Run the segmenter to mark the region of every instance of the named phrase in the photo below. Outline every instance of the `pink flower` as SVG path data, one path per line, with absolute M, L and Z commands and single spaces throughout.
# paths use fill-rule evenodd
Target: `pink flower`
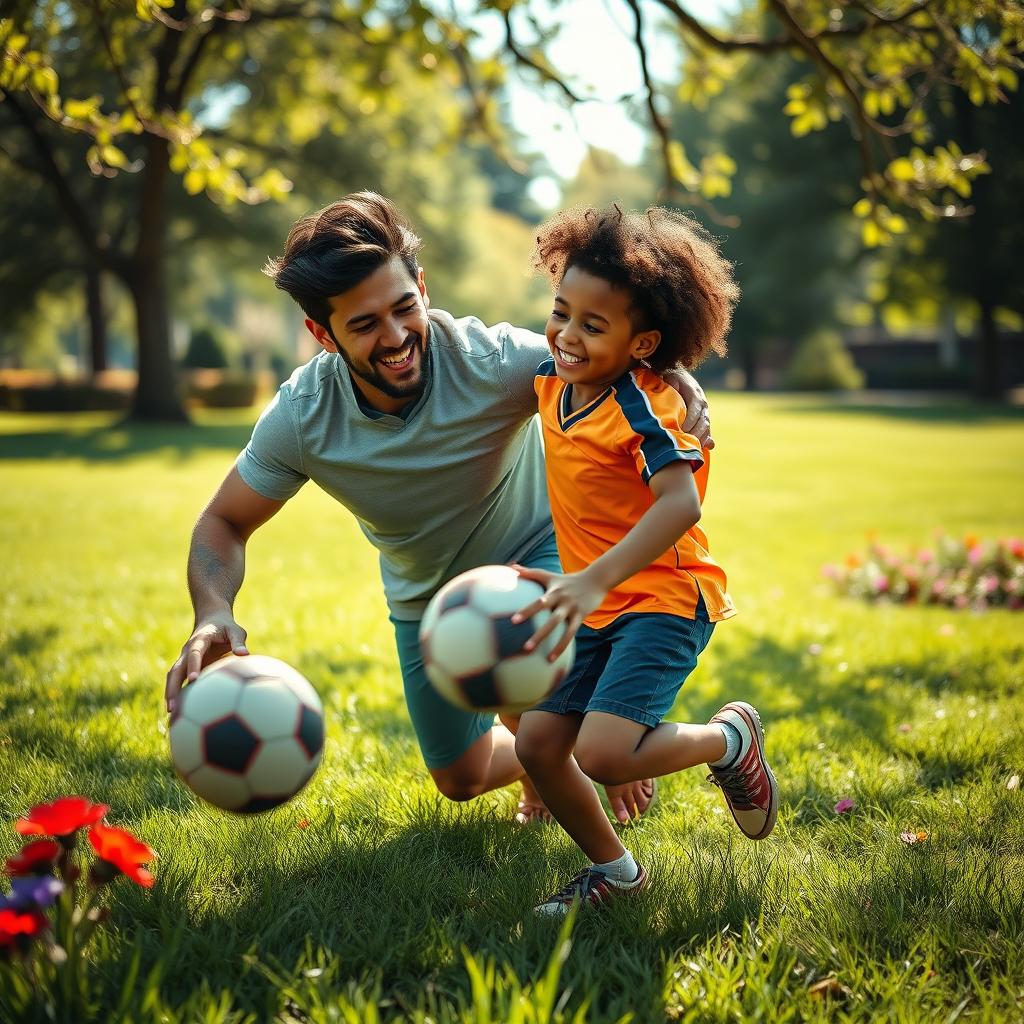
M 968 559 L 971 565 L 977 566 L 983 559 L 984 555 L 984 548 L 980 545 L 975 545 L 968 550 Z
M 835 804 L 834 809 L 835 813 L 840 814 L 847 813 L 852 810 L 855 805 L 854 799 L 846 797 L 840 800 Z
M 889 590 L 889 579 L 885 576 L 879 575 L 874 578 L 873 585 L 875 592 L 880 594 L 885 593 Z
M 996 592 L 1000 589 L 1000 582 L 998 577 L 992 574 L 989 574 L 982 578 L 982 584 L 984 591 L 988 596 Z
M 918 559 L 923 564 L 928 564 L 935 560 L 934 552 L 928 549 L 923 549 L 918 552 Z
M 941 596 L 945 592 L 947 585 L 945 580 L 941 579 L 936 579 L 932 585 L 932 593 L 936 595 Z
M 837 579 L 839 575 L 838 569 L 835 565 L 827 564 L 822 567 L 822 573 L 825 578 L 833 580 Z

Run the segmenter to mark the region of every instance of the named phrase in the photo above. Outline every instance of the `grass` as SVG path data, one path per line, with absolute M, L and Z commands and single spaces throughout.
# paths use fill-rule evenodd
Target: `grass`
M 328 746 L 321 771 L 294 803 L 249 821 L 200 806 L 170 769 L 161 696 L 165 671 L 191 629 L 183 567 L 192 521 L 247 437 L 251 414 L 207 414 L 195 428 L 113 427 L 104 416 L 0 418 L 0 541 L 3 553 L 0 635 L 0 818 L 12 820 L 35 802 L 77 792 L 113 805 L 112 820 L 134 829 L 162 854 L 153 891 L 117 886 L 112 920 L 93 947 L 91 1017 L 134 1021 L 553 1021 L 938 1020 L 1009 1021 L 1024 1017 L 1024 797 L 1006 782 L 1024 769 L 1024 615 L 860 605 L 835 597 L 822 585 L 820 566 L 864 545 L 867 530 L 896 545 L 928 542 L 933 527 L 990 537 L 1024 533 L 1024 418 L 1011 411 L 966 404 L 840 407 L 813 399 L 720 395 L 713 402 L 718 441 L 704 524 L 742 614 L 718 629 L 704 661 L 680 695 L 675 717 L 703 721 L 734 694 L 754 701 L 765 720 L 784 805 L 774 837 L 757 845 L 742 840 L 698 770 L 663 781 L 657 812 L 629 829 L 628 842 L 657 880 L 641 900 L 576 920 L 570 939 L 528 913 L 533 902 L 581 862 L 557 828 L 512 829 L 513 793 L 501 791 L 460 806 L 444 802 L 429 785 L 408 724 L 374 554 L 347 515 L 311 486 L 253 538 L 237 613 L 253 648 L 294 663 L 318 687 L 328 710 Z M 0 975 L 0 1020 L 13 1017 L 10 975 Z M 908 847 L 900 832 L 927 829 L 928 841 Z M 0 856 L 18 848 L 12 829 L 2 829 Z M 832 811 L 843 796 L 856 802 L 847 816 Z

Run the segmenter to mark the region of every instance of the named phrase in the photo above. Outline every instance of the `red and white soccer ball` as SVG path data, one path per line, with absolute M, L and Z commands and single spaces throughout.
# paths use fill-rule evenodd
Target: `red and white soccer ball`
M 170 729 L 171 758 L 180 776 L 197 795 L 222 809 L 244 814 L 268 810 L 288 800 L 306 785 L 321 761 L 324 738 L 323 706 L 313 686 L 297 671 L 278 659 L 263 655 L 229 656 L 209 665 L 190 686 L 183 688 Z
M 562 633 L 558 627 L 531 652 L 523 652 L 523 645 L 546 620 L 549 614 L 545 609 L 522 623 L 513 624 L 510 617 L 544 594 L 541 584 L 524 578 L 508 566 L 492 565 L 470 570 L 449 581 L 431 599 L 421 623 L 420 640 L 426 674 L 437 691 L 450 702 L 467 710 L 517 713 L 528 709 L 546 697 L 561 681 L 572 665 L 575 647 L 572 642 L 554 663 L 547 659 Z

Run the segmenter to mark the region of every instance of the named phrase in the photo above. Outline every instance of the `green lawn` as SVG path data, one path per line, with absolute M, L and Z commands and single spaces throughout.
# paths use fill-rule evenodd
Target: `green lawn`
M 192 625 L 183 570 L 191 524 L 247 436 L 249 414 L 208 414 L 193 428 L 108 427 L 105 417 L 2 417 L 0 428 L 0 816 L 10 822 L 33 803 L 76 792 L 112 805 L 111 820 L 133 829 L 160 852 L 155 889 L 117 885 L 112 919 L 93 948 L 96 1019 L 109 1019 L 135 956 L 141 969 L 123 1019 L 134 1021 L 595 1021 L 787 1021 L 1021 1020 L 1024 1015 L 1024 796 L 1006 783 L 1024 770 L 1024 614 L 865 606 L 832 596 L 820 566 L 864 545 L 870 529 L 886 542 L 926 544 L 935 527 L 991 538 L 1024 534 L 1024 416 L 965 404 L 843 408 L 815 399 L 719 395 L 712 400 L 718 442 L 704 522 L 741 614 L 718 629 L 702 665 L 681 694 L 675 715 L 700 722 L 731 697 L 749 698 L 761 711 L 784 802 L 777 831 L 760 845 L 742 839 L 700 770 L 664 781 L 657 811 L 629 830 L 629 842 L 656 880 L 641 900 L 577 920 L 559 981 L 544 972 L 558 963 L 558 928 L 530 918 L 530 905 L 581 863 L 557 828 L 513 829 L 511 791 L 455 806 L 437 797 L 420 762 L 405 711 L 374 555 L 349 517 L 310 486 L 249 543 L 249 573 L 236 610 L 254 649 L 291 661 L 318 687 L 329 716 L 323 768 L 294 804 L 249 821 L 201 807 L 170 770 L 162 702 L 163 677 Z M 908 847 L 898 837 L 908 828 L 928 830 L 928 841 Z M 0 980 L 0 1020 L 11 1020 L 9 984 Z M 18 848 L 12 827 L 0 829 L 0 856 Z M 832 811 L 843 796 L 857 802 L 848 816 Z

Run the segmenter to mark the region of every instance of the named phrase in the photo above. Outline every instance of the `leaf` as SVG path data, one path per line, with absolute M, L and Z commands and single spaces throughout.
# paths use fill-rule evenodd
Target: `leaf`
M 97 112 L 100 102 L 100 96 L 94 96 L 83 100 L 69 99 L 64 101 L 63 108 L 65 115 L 70 118 L 77 120 L 86 120 L 90 118 L 93 113 Z
M 206 180 L 205 174 L 201 171 L 196 169 L 191 169 L 183 176 L 183 185 L 186 191 L 190 195 L 195 195 L 202 191 L 205 186 Z
M 890 165 L 888 169 L 891 176 L 898 181 L 913 181 L 916 177 L 916 172 L 913 163 L 905 157 L 895 159 Z
M 121 168 L 127 167 L 129 162 L 125 154 L 119 148 L 112 145 L 105 145 L 100 148 L 99 153 L 101 160 L 109 166 Z
M 46 67 L 33 69 L 31 73 L 31 82 L 32 86 L 36 91 L 45 96 L 49 96 L 56 95 L 58 90 L 58 78 L 56 73 L 52 68 Z

